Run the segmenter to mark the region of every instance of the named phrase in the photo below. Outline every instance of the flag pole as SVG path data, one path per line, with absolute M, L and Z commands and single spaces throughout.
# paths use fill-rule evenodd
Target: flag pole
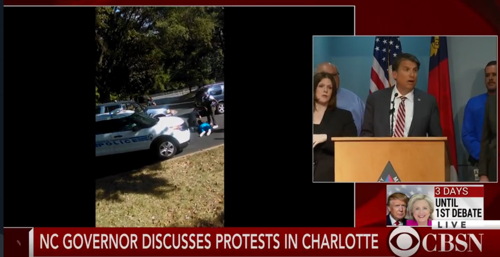
M 387 53 L 387 69 L 388 79 L 389 87 L 391 87 L 394 85 L 391 85 L 391 81 L 390 77 L 391 79 L 390 69 L 391 65 L 390 60 L 390 52 L 391 50 L 389 45 Z

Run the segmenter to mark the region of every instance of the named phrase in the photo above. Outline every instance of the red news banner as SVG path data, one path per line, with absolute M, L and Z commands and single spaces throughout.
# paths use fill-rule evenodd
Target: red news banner
M 435 208 L 432 217 L 432 227 L 412 227 L 408 226 L 390 227 L 386 226 L 347 228 L 183 228 L 5 228 L 5 256 L 141 256 L 321 256 L 436 256 L 487 256 L 500 251 L 498 240 L 500 233 L 500 221 L 492 220 L 484 220 L 484 185 L 413 185 L 391 184 L 385 185 L 387 196 L 396 191 L 405 193 L 410 197 L 415 194 L 426 194 L 431 198 Z M 385 201 L 376 208 L 385 209 Z M 371 215 L 380 215 L 374 209 Z M 384 212 L 380 218 L 385 219 Z
M 414 252 L 421 256 L 432 256 L 436 254 L 454 256 L 462 254 L 477 255 L 500 250 L 496 239 L 499 233 L 495 231 L 434 231 L 430 228 L 397 227 L 399 228 L 365 228 L 361 229 L 347 228 L 40 228 L 28 229 L 29 239 L 22 243 L 22 238 L 16 239 L 19 251 L 15 253 L 6 252 L 6 256 L 166 256 L 285 256 L 322 256 L 326 255 L 357 256 L 411 256 L 404 254 Z
M 28 233 L 32 240 L 29 244 L 33 249 L 34 256 L 159 256 L 163 255 L 192 256 L 277 255 L 285 256 L 292 255 L 330 255 L 334 253 L 345 255 L 362 255 L 374 250 L 380 253 L 389 253 L 384 242 L 389 231 L 378 231 L 374 229 L 364 229 L 358 232 L 354 229 L 322 228 L 35 228 Z

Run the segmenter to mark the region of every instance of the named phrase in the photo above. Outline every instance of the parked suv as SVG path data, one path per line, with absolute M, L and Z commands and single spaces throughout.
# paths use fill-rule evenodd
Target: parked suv
M 116 110 L 109 113 L 99 114 L 96 115 L 95 135 L 96 147 L 96 156 L 101 156 L 148 150 L 156 157 L 160 159 L 167 159 L 172 157 L 186 147 L 190 140 L 190 132 L 187 125 L 183 119 L 176 116 L 153 118 L 142 112 L 136 112 L 129 110 Z
M 138 104 L 134 101 L 119 101 L 117 102 L 110 102 L 96 105 L 96 115 L 99 114 L 109 113 L 116 110 L 131 110 L 137 112 L 142 112 L 146 113 L 151 117 L 156 118 L 160 117 L 171 116 L 175 114 L 175 111 L 170 109 L 164 108 L 152 108 L 143 106 Z
M 224 99 L 224 82 L 219 82 L 214 84 L 206 85 L 204 86 L 199 89 L 198 88 L 198 92 L 206 90 L 211 95 L 219 102 L 216 106 L 216 114 L 223 114 L 225 110 Z

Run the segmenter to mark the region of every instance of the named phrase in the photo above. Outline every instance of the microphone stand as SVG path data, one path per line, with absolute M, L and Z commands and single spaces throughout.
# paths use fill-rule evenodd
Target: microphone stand
M 394 131 L 393 133 L 394 120 L 395 104 L 395 100 L 398 95 L 398 93 L 395 93 L 393 98 L 391 102 L 391 108 L 389 112 L 391 116 L 390 131 L 390 136 L 393 137 Z

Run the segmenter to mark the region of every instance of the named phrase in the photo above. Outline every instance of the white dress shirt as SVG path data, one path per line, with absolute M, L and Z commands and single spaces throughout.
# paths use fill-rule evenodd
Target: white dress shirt
M 413 116 L 414 108 L 414 92 L 412 89 L 412 91 L 405 95 L 403 95 L 407 98 L 405 101 L 405 120 L 404 137 L 408 137 L 408 135 L 410 128 Z M 394 113 L 393 130 L 395 129 L 396 125 L 397 117 L 399 106 L 401 102 L 401 97 L 403 96 L 397 89 L 395 85 L 393 91 L 392 95 L 394 96 L 395 93 L 398 93 L 398 98 L 397 96 L 394 100 L 394 105 L 395 109 Z

